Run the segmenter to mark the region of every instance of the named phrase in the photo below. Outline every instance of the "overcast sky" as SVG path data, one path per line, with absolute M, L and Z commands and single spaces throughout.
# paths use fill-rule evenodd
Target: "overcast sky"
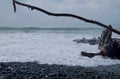
M 120 0 L 17 0 L 21 2 L 30 4 L 47 10 L 51 12 L 64 13 L 70 13 L 74 14 L 90 19 L 96 20 L 104 23 L 108 25 L 111 24 L 111 25 L 119 27 L 120 25 Z M 93 26 L 90 24 L 86 24 L 86 23 L 76 19 L 71 18 L 59 17 L 59 18 L 57 17 L 49 16 L 37 11 L 32 11 L 27 8 L 21 6 L 17 6 L 17 13 L 14 13 L 12 4 L 12 0 L 0 0 L 0 27 L 10 26 L 12 27 L 16 26 L 14 27 L 74 27 L 72 26 L 76 27 L 87 26 Z

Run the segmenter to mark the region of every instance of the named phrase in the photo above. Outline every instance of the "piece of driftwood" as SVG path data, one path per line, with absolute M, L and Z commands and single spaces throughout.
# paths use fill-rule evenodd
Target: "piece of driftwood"
M 100 22 L 92 20 L 87 19 L 83 17 L 77 15 L 66 13 L 55 13 L 49 12 L 41 8 L 40 8 L 30 5 L 24 3 L 18 2 L 20 1 L 13 0 L 14 12 L 16 12 L 16 5 L 14 4 L 16 4 L 26 7 L 30 8 L 32 10 L 37 10 L 46 14 L 50 16 L 53 16 L 60 17 L 58 16 L 63 17 L 70 17 L 78 19 L 86 22 L 89 23 L 95 24 L 105 28 L 109 29 L 115 33 L 120 35 L 120 31 L 116 30 L 112 28 L 108 27 L 108 25 L 106 25 Z
M 81 55 L 84 56 L 91 58 L 95 56 L 101 55 L 101 56 L 105 57 L 109 57 L 113 59 L 120 59 L 120 45 L 119 47 L 117 42 L 115 45 L 115 48 L 113 45 L 112 47 L 106 46 L 103 51 L 101 51 L 97 53 L 92 53 L 88 52 L 90 53 L 83 51 L 82 50 Z M 117 44 L 117 45 L 116 46 L 116 44 Z
M 98 55 L 101 55 L 101 53 L 88 53 L 84 51 L 83 52 L 82 50 L 81 55 L 84 56 L 91 58 Z
M 112 58 L 116 58 L 120 59 L 120 42 L 116 42 L 118 41 L 112 39 L 111 37 L 112 35 L 112 31 L 108 29 L 107 29 L 103 31 L 101 35 L 100 42 L 99 40 L 98 49 L 101 51 L 98 53 L 88 53 L 83 51 L 82 50 L 81 55 L 85 56 L 90 57 L 90 58 L 95 56 L 98 55 L 106 56 Z M 113 28 L 111 26 L 108 27 Z

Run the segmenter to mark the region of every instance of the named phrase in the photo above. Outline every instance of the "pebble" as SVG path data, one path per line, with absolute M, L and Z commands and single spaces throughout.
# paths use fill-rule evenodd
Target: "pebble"
M 73 66 L 56 65 L 40 64 L 32 62 L 21 63 L 19 62 L 11 62 L 7 63 L 2 63 L 2 66 L 0 63 L 0 79 L 119 79 L 120 77 L 120 69 L 117 68 L 120 68 L 120 65 L 106 66 L 90 67 Z

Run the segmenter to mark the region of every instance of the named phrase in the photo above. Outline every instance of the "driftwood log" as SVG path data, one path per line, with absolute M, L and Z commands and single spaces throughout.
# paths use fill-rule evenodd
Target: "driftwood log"
M 120 42 L 116 42 L 118 41 L 112 39 L 111 37 L 112 35 L 112 31 L 108 29 L 107 29 L 103 31 L 101 35 L 101 37 L 99 41 L 98 48 L 100 51 L 99 53 L 88 53 L 83 51 L 82 53 L 81 51 L 81 55 L 85 56 L 90 57 L 90 58 L 95 56 L 98 55 L 107 56 L 107 57 L 120 59 Z M 111 27 L 113 26 L 109 25 L 110 28 L 113 28 Z

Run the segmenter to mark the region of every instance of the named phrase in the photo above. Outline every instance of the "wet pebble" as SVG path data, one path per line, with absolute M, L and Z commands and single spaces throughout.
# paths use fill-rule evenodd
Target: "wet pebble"
M 73 66 L 56 65 L 40 64 L 39 64 L 32 62 L 20 63 L 15 62 L 12 62 L 8 63 L 1 63 L 0 66 L 0 79 L 119 79 L 120 77 L 120 65 L 106 66 L 90 67 Z

